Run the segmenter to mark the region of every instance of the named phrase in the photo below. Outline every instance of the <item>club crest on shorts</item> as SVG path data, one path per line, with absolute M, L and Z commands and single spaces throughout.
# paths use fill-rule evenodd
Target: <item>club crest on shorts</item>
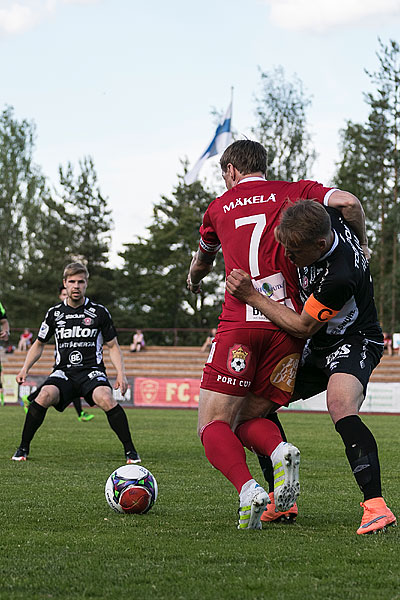
M 242 373 L 247 369 L 249 358 L 250 350 L 249 352 L 248 348 L 240 344 L 236 344 L 229 349 L 227 363 L 227 367 L 230 372 L 235 374 Z

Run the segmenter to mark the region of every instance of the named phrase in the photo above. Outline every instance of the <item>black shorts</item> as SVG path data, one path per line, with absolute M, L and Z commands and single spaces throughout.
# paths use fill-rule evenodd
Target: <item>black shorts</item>
M 308 342 L 304 350 L 300 366 L 297 372 L 293 400 L 300 399 L 306 399 L 326 390 L 330 376 L 335 373 L 351 374 L 359 380 L 363 387 L 364 396 L 373 369 L 379 364 L 383 351 L 383 343 L 368 339 L 361 335 L 353 335 L 341 338 L 336 344 L 327 348 L 317 348 L 313 346 L 312 339 Z
M 101 386 L 106 386 L 112 389 L 105 372 L 97 368 L 83 369 L 70 371 L 56 370 L 45 380 L 40 389 L 46 385 L 54 385 L 59 389 L 60 395 L 60 402 L 54 407 L 61 413 L 72 401 L 75 397 L 84 397 L 86 401 L 90 406 L 94 406 L 95 404 L 92 398 L 92 394 L 94 389 Z

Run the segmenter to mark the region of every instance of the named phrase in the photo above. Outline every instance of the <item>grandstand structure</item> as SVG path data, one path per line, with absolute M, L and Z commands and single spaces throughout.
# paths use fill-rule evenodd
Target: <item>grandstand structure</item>
M 201 351 L 199 347 L 181 346 L 148 346 L 144 351 L 137 353 L 131 353 L 128 346 L 121 346 L 127 375 L 133 377 L 147 377 L 152 378 L 157 377 L 201 379 L 202 370 L 208 354 Z M 400 355 L 383 355 L 381 362 L 372 374 L 370 381 L 377 383 L 394 383 L 400 382 Z M 46 344 L 41 359 L 30 369 L 30 375 L 45 377 L 52 371 L 54 360 L 54 346 Z M 15 375 L 20 371 L 27 353 L 16 351 L 11 354 L 3 354 L 3 374 Z M 108 349 L 104 346 L 104 358 L 108 374 L 111 378 L 115 376 L 115 370 L 110 360 Z

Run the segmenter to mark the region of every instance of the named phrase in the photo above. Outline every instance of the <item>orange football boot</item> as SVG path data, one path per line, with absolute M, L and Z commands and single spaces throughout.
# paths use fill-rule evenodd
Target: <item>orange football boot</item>
M 361 524 L 357 531 L 358 535 L 384 532 L 388 526 L 395 526 L 397 523 L 396 518 L 386 504 L 382 497 L 378 497 L 367 500 L 359 505 L 364 508 L 364 513 L 362 519 Z
M 292 523 L 296 521 L 296 519 L 298 512 L 297 504 L 295 503 L 288 511 L 282 512 L 276 510 L 276 506 L 274 500 L 274 493 L 270 491 L 269 495 L 271 502 L 267 506 L 261 517 L 261 522 L 288 522 Z

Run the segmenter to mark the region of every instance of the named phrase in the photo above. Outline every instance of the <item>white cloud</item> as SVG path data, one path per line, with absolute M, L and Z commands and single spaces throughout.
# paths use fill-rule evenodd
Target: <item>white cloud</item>
M 332 3 L 332 0 L 266 0 L 271 9 L 271 21 L 280 28 L 296 31 L 303 31 L 323 33 L 331 29 L 351 25 L 364 25 L 389 22 L 393 17 L 400 17 L 400 0 L 336 0 Z
M 62 4 L 95 4 L 99 0 L 21 0 L 17 1 L 13 0 L 0 0 L 0 37 L 15 35 L 20 34 L 32 29 L 55 12 Z
M 38 22 L 38 14 L 36 8 L 26 3 L 15 2 L 11 3 L 7 2 L 1 2 L 0 9 L 0 33 L 11 35 L 21 33 L 33 27 Z

